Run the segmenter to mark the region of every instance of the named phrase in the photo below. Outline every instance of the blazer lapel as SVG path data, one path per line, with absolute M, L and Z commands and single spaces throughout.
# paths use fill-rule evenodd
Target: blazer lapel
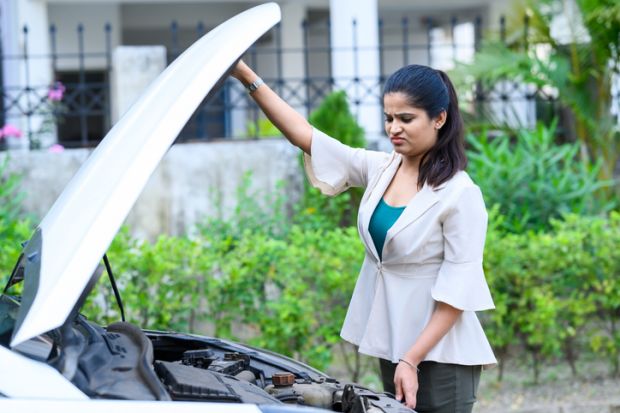
M 365 198 L 360 205 L 359 216 L 360 232 L 369 252 L 379 261 L 379 256 L 371 236 L 368 230 L 370 220 L 379 202 L 393 178 L 402 159 L 398 156 L 393 158 L 384 170 L 382 170 Z
M 405 209 L 392 227 L 388 230 L 385 241 L 385 245 L 398 233 L 404 229 L 405 227 L 414 222 L 420 217 L 439 200 L 439 197 L 431 187 L 425 184 L 422 188 L 410 201 Z

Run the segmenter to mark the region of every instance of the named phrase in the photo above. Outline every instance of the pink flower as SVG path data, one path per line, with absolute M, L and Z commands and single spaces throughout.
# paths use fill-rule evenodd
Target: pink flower
M 48 99 L 51 101 L 57 102 L 62 100 L 66 89 L 64 85 L 59 81 L 57 81 L 48 91 Z
M 54 144 L 48 148 L 48 151 L 51 153 L 61 153 L 63 152 L 65 148 L 62 145 L 58 144 Z
M 0 140 L 1 138 L 12 137 L 18 137 L 18 138 L 22 136 L 22 131 L 18 128 L 10 124 L 5 124 L 0 130 Z

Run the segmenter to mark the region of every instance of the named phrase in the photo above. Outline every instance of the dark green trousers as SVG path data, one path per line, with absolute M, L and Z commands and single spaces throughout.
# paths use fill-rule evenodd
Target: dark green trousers
M 426 361 L 419 364 L 417 402 L 415 409 L 418 413 L 471 413 L 475 400 L 481 372 L 481 366 L 467 366 Z M 381 359 L 380 360 L 381 373 L 384 391 L 395 394 L 394 375 L 397 364 Z

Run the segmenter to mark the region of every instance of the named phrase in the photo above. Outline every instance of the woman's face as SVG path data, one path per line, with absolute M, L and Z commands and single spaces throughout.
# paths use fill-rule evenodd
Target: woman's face
M 401 92 L 392 92 L 384 95 L 385 132 L 393 145 L 396 152 L 408 157 L 420 157 L 436 144 L 439 128 L 444 124 L 447 112 L 443 111 L 434 119 L 429 118 L 425 110 L 410 105 L 405 94 Z

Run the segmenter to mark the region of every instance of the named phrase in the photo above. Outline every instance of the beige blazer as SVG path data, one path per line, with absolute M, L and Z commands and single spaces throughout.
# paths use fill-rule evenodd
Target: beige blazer
M 306 171 L 311 183 L 325 194 L 333 196 L 351 187 L 366 187 L 359 209 L 358 230 L 365 249 L 365 256 L 341 332 L 342 338 L 358 346 L 360 352 L 396 362 L 409 350 L 430 319 L 437 301 L 441 301 L 463 310 L 463 314 L 451 329 L 426 356 L 425 360 L 466 365 L 484 365 L 495 364 L 496 360 L 475 312 L 495 308 L 483 273 L 482 260 L 487 224 L 487 215 L 481 192 L 464 171 L 459 172 L 447 182 L 437 187 L 424 186 L 412 199 L 387 233 L 381 261 L 368 230 L 370 218 L 392 179 L 401 161 L 401 155 L 351 148 L 315 129 L 313 133 L 311 156 L 305 155 L 304 160 Z

